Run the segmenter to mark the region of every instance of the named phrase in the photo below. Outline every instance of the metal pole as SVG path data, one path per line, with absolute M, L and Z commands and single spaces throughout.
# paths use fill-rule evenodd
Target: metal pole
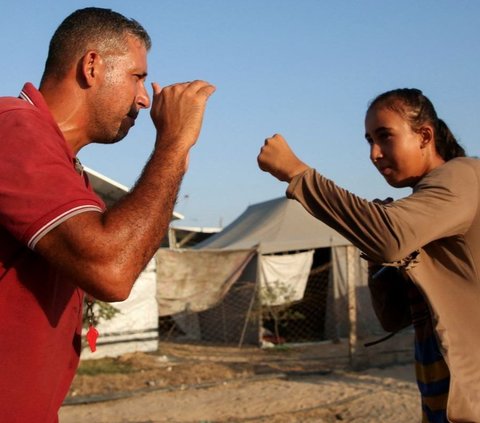
M 350 363 L 352 367 L 355 367 L 356 361 L 357 329 L 357 312 L 356 289 L 356 274 L 354 265 L 355 263 L 354 250 L 354 246 L 346 246 L 347 281 L 348 303 L 349 327 L 349 353 Z

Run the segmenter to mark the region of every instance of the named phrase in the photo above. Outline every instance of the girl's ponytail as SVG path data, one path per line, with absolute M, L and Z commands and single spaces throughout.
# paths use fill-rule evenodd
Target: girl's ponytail
M 459 144 L 454 136 L 446 124 L 442 119 L 437 119 L 436 132 L 435 143 L 436 141 L 436 148 L 441 157 L 446 161 L 447 161 L 456 157 L 463 157 L 466 155 L 463 147 Z

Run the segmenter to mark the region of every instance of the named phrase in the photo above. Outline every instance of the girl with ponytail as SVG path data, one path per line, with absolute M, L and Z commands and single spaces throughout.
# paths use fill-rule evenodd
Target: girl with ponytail
M 389 184 L 397 188 L 412 187 L 412 194 L 395 201 L 365 200 L 341 188 L 299 159 L 282 136 L 277 134 L 266 139 L 257 160 L 261 169 L 288 183 L 287 196 L 301 203 L 308 212 L 340 233 L 362 251 L 373 269 L 392 268 L 401 276 L 402 290 L 407 293 L 406 309 L 396 307 L 402 295 L 388 299 L 386 293 L 395 282 L 383 276 L 374 278 L 377 288 L 385 290 L 378 298 L 372 297 L 374 308 L 382 323 L 382 313 L 399 312 L 398 321 L 413 323 L 415 330 L 415 353 L 417 377 L 422 399 L 422 422 L 480 422 L 480 360 L 476 357 L 480 347 L 480 228 L 480 160 L 468 157 L 443 120 L 439 118 L 430 100 L 419 89 L 397 89 L 380 94 L 369 105 L 365 119 L 365 137 L 370 146 L 370 160 Z
M 376 108 L 385 107 L 400 114 L 409 124 L 413 131 L 419 133 L 421 129 L 424 125 L 430 125 L 434 128 L 435 134 L 435 146 L 438 153 L 445 161 L 458 157 L 465 157 L 465 152 L 463 147 L 459 144 L 450 130 L 443 120 L 439 119 L 432 103 L 419 89 L 409 89 L 403 88 L 385 92 L 374 99 L 369 106 L 367 113 Z

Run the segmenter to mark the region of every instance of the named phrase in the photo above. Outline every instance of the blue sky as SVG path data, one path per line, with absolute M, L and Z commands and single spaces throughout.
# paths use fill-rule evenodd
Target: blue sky
M 141 22 L 153 38 L 153 48 L 149 55 L 149 80 L 164 84 L 204 78 L 217 86 L 217 91 L 210 99 L 199 141 L 192 151 L 189 171 L 183 181 L 176 210 L 186 216 L 181 225 L 206 226 L 228 225 L 250 205 L 284 195 L 286 185 L 257 169 L 256 157 L 265 138 L 277 132 L 284 135 L 299 157 L 343 187 L 367 199 L 406 196 L 409 191 L 390 188 L 369 162 L 363 122 L 368 101 L 383 91 L 400 87 L 419 87 L 432 100 L 438 112 L 471 155 L 480 155 L 478 138 L 480 103 L 480 1 L 444 0 L 401 1 L 228 0 L 116 1 L 18 1 L 3 6 L 0 20 L 2 61 L 0 95 L 17 95 L 25 80 L 38 84 L 42 73 L 50 37 L 63 18 L 76 9 L 88 6 L 108 7 Z M 152 150 L 155 134 L 148 112 L 143 112 L 127 138 L 113 146 L 90 145 L 79 153 L 84 164 L 127 186 L 134 184 Z

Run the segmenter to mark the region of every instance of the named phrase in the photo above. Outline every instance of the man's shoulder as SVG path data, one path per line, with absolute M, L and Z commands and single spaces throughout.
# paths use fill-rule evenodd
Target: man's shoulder
M 26 101 L 25 101 L 18 97 L 0 97 L 0 113 L 3 113 L 18 110 L 34 110 L 36 109 L 33 105 Z
M 0 147 L 2 154 L 13 149 L 20 149 L 28 146 L 31 151 L 37 146 L 43 146 L 56 144 L 61 145 L 58 140 L 61 135 L 59 128 L 51 118 L 43 111 L 31 103 L 20 98 L 10 97 L 0 97 L 0 137 L 2 141 Z
M 19 132 L 17 131 L 44 130 L 50 132 L 54 127 L 51 121 L 43 111 L 33 104 L 18 97 L 0 97 L 0 131 L 3 136 L 12 131 Z

